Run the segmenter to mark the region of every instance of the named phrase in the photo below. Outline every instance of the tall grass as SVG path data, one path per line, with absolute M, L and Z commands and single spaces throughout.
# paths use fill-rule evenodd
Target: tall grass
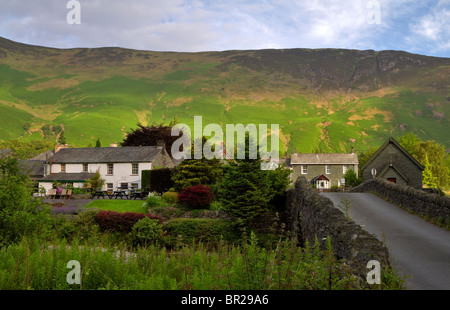
M 183 245 L 171 251 L 155 246 L 137 249 L 131 253 L 124 246 L 104 247 L 100 244 L 89 246 L 79 244 L 75 241 L 69 244 L 64 239 L 50 244 L 24 239 L 20 243 L 2 248 L 0 252 L 0 289 L 19 290 L 27 289 L 44 290 L 125 289 L 170 290 L 174 289 L 235 290 L 346 289 L 361 289 L 355 277 L 335 259 L 330 250 L 324 251 L 319 250 L 318 243 L 301 248 L 291 241 L 280 241 L 274 249 L 266 249 L 257 245 L 256 237 L 252 234 L 249 241 L 239 246 L 223 244 L 217 246 L 214 250 L 208 249 L 201 244 L 191 245 Z M 65 265 L 72 260 L 79 261 L 81 268 L 81 284 L 68 284 L 66 275 L 72 270 Z

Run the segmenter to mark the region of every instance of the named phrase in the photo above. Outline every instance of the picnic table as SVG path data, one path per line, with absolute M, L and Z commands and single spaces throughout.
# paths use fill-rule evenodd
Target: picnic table
M 129 197 L 126 191 L 122 190 L 117 190 L 119 191 L 114 191 L 112 195 L 108 198 L 113 199 L 111 198 L 117 199 L 119 197 L 122 199 L 124 197 L 128 199 L 129 199 Z
M 92 193 L 91 199 L 94 199 L 96 197 L 99 199 L 101 196 L 104 200 L 106 196 L 110 197 L 109 196 L 107 192 L 108 191 L 96 191 Z
M 148 196 L 149 192 L 143 191 L 135 191 L 131 192 L 131 193 L 129 197 L 131 197 L 128 199 L 135 199 L 135 200 L 139 198 L 140 199 L 144 199 Z

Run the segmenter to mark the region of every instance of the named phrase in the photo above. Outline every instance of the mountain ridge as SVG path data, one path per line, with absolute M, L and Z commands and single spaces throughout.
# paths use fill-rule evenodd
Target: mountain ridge
M 23 44 L 0 37 L 0 112 L 8 117 L 0 116 L 0 140 L 17 138 L 31 140 L 44 137 L 54 139 L 63 128 L 69 143 L 77 146 L 88 145 L 98 138 L 107 143 L 121 141 L 127 131 L 139 122 L 146 124 L 178 118 L 182 122 L 192 125 L 194 115 L 203 115 L 204 122 L 224 124 L 277 122 L 281 125 L 283 149 L 292 151 L 295 147 L 302 151 L 347 151 L 353 146 L 363 150 L 378 145 L 389 135 L 400 135 L 406 131 L 412 131 L 424 139 L 433 139 L 449 147 L 450 141 L 447 134 L 450 97 L 448 77 L 450 73 L 450 58 L 418 55 L 402 51 L 386 51 L 335 49 L 274 49 L 217 51 L 189 53 L 144 51 L 115 47 L 61 49 Z

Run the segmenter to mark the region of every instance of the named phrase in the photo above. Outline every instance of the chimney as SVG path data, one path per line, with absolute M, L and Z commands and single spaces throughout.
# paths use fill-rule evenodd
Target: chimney
M 59 143 L 55 146 L 55 153 L 56 153 L 60 150 L 64 148 L 66 148 L 69 146 L 66 144 L 63 145 Z
M 156 147 L 157 145 L 157 149 L 161 149 L 165 148 L 165 144 L 164 140 L 157 140 Z
M 355 153 L 354 152 L 354 148 L 352 146 L 351 148 L 351 154 Z
M 116 142 L 112 143 L 111 142 L 110 147 L 117 147 L 118 146 Z

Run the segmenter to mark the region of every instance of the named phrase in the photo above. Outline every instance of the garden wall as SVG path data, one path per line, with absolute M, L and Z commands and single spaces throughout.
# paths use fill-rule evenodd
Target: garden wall
M 429 193 L 406 186 L 396 184 L 380 179 L 375 178 L 367 181 L 352 189 L 351 192 L 372 192 L 380 196 L 393 204 L 403 208 L 415 214 L 426 217 L 442 224 L 450 224 L 450 199 L 436 194 Z
M 378 260 L 382 267 L 390 264 L 388 251 L 378 239 L 347 218 L 341 211 L 335 208 L 331 200 L 322 196 L 310 186 L 305 177 L 299 177 L 295 183 L 295 186 L 287 191 L 286 207 L 284 216 L 284 221 L 286 225 L 286 229 L 291 233 L 298 236 L 300 241 L 314 243 L 316 237 L 324 249 L 327 237 L 330 237 L 333 249 L 338 258 L 345 260 L 348 265 L 359 275 L 365 280 L 368 271 L 367 264 L 370 260 Z

